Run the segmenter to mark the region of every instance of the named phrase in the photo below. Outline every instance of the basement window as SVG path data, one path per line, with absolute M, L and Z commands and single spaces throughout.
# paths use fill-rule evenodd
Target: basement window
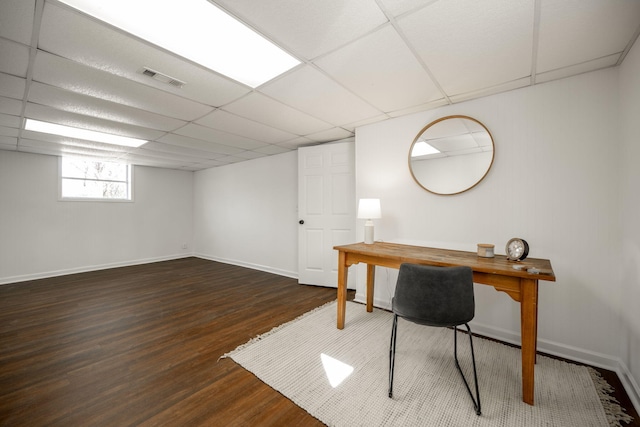
M 128 164 L 76 157 L 61 157 L 60 164 L 60 194 L 62 200 L 93 200 L 116 201 L 132 201 L 132 167 Z

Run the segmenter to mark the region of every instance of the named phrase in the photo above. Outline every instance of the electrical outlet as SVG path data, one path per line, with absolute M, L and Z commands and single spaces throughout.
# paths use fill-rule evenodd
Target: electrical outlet
M 187 243 L 183 243 L 182 245 L 182 249 L 188 249 L 188 247 Z

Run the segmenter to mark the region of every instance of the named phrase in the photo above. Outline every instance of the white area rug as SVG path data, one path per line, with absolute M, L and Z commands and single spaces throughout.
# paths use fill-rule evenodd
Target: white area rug
M 476 416 L 470 399 L 453 361 L 453 330 L 420 326 L 403 320 L 399 320 L 393 400 L 388 397 L 388 376 L 389 346 L 392 318 L 391 313 L 377 309 L 371 314 L 360 304 L 348 302 L 345 329 L 336 329 L 336 302 L 332 302 L 249 342 L 227 355 L 328 426 L 548 426 L 610 426 L 588 369 L 538 355 L 535 373 L 535 407 L 521 402 L 521 357 L 519 349 L 482 339 L 473 339 L 479 378 L 482 416 Z M 459 334 L 459 360 L 473 387 L 468 336 Z M 340 367 L 352 367 L 354 371 L 335 387 L 331 386 L 325 365 L 333 362 Z

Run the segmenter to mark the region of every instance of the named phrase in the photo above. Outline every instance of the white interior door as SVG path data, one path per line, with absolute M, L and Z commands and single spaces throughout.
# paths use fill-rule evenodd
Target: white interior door
M 355 151 L 354 143 L 348 142 L 298 148 L 298 163 L 299 259 L 299 284 L 305 284 L 337 287 L 337 251 L 333 250 L 334 246 L 355 242 Z M 348 288 L 355 289 L 355 279 L 350 274 Z

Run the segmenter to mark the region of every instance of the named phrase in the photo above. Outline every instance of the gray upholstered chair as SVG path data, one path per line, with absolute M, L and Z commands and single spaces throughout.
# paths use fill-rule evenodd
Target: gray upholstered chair
M 473 319 L 475 312 L 475 307 L 472 270 L 468 267 L 440 267 L 409 264 L 405 263 L 401 265 L 392 305 L 394 315 L 390 347 L 389 386 L 389 398 L 393 397 L 393 376 L 394 372 L 398 317 L 400 317 L 417 324 L 438 327 L 452 327 L 454 331 L 454 358 L 456 367 L 460 373 L 475 408 L 477 415 L 481 415 L 481 410 L 472 334 L 468 324 Z M 457 349 L 457 328 L 461 325 L 465 325 L 468 333 L 470 343 L 475 387 L 475 398 L 458 362 Z

